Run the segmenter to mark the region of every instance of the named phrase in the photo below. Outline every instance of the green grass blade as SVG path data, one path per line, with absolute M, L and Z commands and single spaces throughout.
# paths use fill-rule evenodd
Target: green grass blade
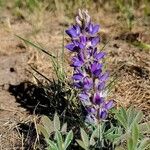
M 31 68 L 37 73 L 44 78 L 51 83 L 53 82 L 41 73 L 35 69 L 35 68 L 30 65 Z
M 30 41 L 23 38 L 17 35 L 14 36 L 16 36 L 22 40 L 26 43 L 27 43 L 36 48 L 40 50 L 51 57 L 56 58 L 56 57 L 48 52 L 44 49 L 38 46 Z

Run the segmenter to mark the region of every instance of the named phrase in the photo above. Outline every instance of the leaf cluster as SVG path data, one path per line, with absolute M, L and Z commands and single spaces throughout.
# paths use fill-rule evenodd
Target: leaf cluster
M 73 133 L 71 129 L 68 133 L 67 130 L 67 123 L 64 123 L 61 128 L 61 126 L 59 118 L 57 114 L 54 115 L 54 119 L 52 122 L 47 116 L 43 116 L 41 119 L 40 124 L 37 125 L 37 128 L 38 134 L 42 134 L 43 135 L 45 140 L 47 144 L 47 148 L 45 149 L 50 150 L 66 150 L 69 146 L 71 142 L 73 139 Z

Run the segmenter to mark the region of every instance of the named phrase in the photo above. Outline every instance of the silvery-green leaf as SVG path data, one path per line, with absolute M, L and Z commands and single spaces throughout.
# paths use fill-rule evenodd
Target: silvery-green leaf
M 124 108 L 121 108 L 115 115 L 117 119 L 126 130 L 127 128 L 127 124 L 128 126 L 127 120 L 127 116 L 126 112 Z
M 113 141 L 111 140 L 115 140 L 115 139 L 120 137 L 122 135 L 118 134 L 111 133 L 109 134 L 108 134 L 104 137 L 107 139 Z
M 85 146 L 85 147 L 89 147 L 89 137 L 85 131 L 81 128 L 80 130 L 81 132 L 81 137 Z
M 54 127 L 55 131 L 60 130 L 60 121 L 58 116 L 57 113 L 55 113 L 54 118 Z
M 124 133 L 126 134 L 123 134 L 119 137 L 118 138 L 116 137 L 113 142 L 115 144 L 122 142 L 124 142 L 128 137 L 129 136 L 128 133 Z
M 66 133 L 67 131 L 67 123 L 64 123 L 61 129 L 62 134 L 63 133 Z
M 137 150 L 147 150 L 145 149 L 149 150 L 147 149 L 150 148 L 150 138 L 146 138 L 142 140 Z
M 64 146 L 64 150 L 68 149 L 67 148 L 70 144 L 73 139 L 73 134 L 72 130 L 70 130 L 66 137 Z
M 51 149 L 47 149 L 50 150 L 58 150 L 58 148 L 56 144 L 52 141 L 48 139 L 46 141 L 49 146 Z
M 138 142 L 139 136 L 139 129 L 137 123 L 134 123 L 133 127 L 132 128 L 132 135 L 133 145 L 136 146 Z
M 111 127 L 111 128 L 107 130 L 104 134 L 105 135 L 112 133 L 114 133 L 115 129 L 115 127 Z
M 49 134 L 53 132 L 54 130 L 53 126 L 53 122 L 46 116 L 45 115 L 41 117 L 41 122 Z
M 139 129 L 141 133 L 150 133 L 150 121 L 148 122 L 142 123 L 139 125 Z
M 62 136 L 60 132 L 61 131 L 56 131 L 56 139 L 59 150 L 63 150 L 63 146 L 62 148 L 63 142 Z
M 127 139 L 127 150 L 133 150 L 133 145 L 134 147 L 133 143 L 133 139 L 131 137 Z
M 116 150 L 126 150 L 126 149 L 120 146 L 119 146 L 114 149 Z
M 81 147 L 85 150 L 89 150 L 84 144 L 84 142 L 80 140 L 76 140 L 80 147 Z
M 134 122 L 139 123 L 140 123 L 143 117 L 143 115 L 142 111 L 137 111 L 137 113 L 134 119 Z
M 120 111 L 123 118 L 124 118 L 124 123 L 126 124 L 124 124 L 127 128 L 127 115 L 126 110 L 122 107 Z
M 128 126 L 129 128 L 132 123 L 135 117 L 135 114 L 132 106 L 127 110 L 128 122 Z
M 90 145 L 95 145 L 95 140 L 93 139 L 98 138 L 98 133 L 97 135 L 98 131 L 98 128 L 96 128 L 93 132 L 90 138 Z
M 48 133 L 44 126 L 43 126 L 39 124 L 38 126 L 37 124 L 37 130 L 40 135 L 42 133 L 45 138 L 48 139 L 49 139 L 50 134 Z

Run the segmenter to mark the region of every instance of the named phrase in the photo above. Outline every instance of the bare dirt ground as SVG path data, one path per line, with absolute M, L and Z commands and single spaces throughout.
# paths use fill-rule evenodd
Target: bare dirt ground
M 24 149 L 26 139 L 29 135 L 26 136 L 18 131 L 20 130 L 18 124 L 27 123 L 34 120 L 36 117 L 33 112 L 29 111 L 31 106 L 26 106 L 26 107 L 17 101 L 17 97 L 14 93 L 15 88 L 21 88 L 26 89 L 26 82 L 31 81 L 36 83 L 32 75 L 26 70 L 29 70 L 29 64 L 34 64 L 38 70 L 44 73 L 48 77 L 52 78 L 52 67 L 48 58 L 41 53 L 26 45 L 14 35 L 16 34 L 36 42 L 38 43 L 51 52 L 58 53 L 62 46 L 62 32 L 66 25 L 70 23 L 70 20 L 66 23 L 56 15 L 52 14 L 45 14 L 40 30 L 36 30 L 31 22 L 13 16 L 6 11 L 2 13 L 0 20 L 0 150 L 17 150 Z M 110 71 L 114 72 L 117 77 L 116 83 L 110 95 L 116 101 L 118 106 L 122 105 L 126 106 L 133 105 L 143 110 L 146 120 L 150 120 L 149 114 L 150 112 L 150 50 L 143 50 L 131 44 L 127 41 L 139 39 L 150 44 L 150 21 L 148 25 L 142 21 L 142 17 L 138 16 L 141 20 L 133 27 L 132 32 L 128 32 L 122 28 L 123 26 L 119 19 L 119 14 L 113 14 L 109 12 L 102 11 L 93 15 L 94 21 L 101 24 L 101 28 L 102 44 L 107 43 L 105 50 L 108 54 L 107 64 Z M 66 59 L 69 60 L 69 55 L 66 50 Z M 25 90 L 22 90 L 20 94 L 24 94 Z M 32 109 L 35 109 L 36 105 L 32 105 Z M 30 146 L 26 149 L 31 149 Z

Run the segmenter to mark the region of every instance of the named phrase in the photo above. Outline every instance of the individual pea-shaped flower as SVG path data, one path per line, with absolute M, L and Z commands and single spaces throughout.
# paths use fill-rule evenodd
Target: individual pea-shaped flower
M 106 102 L 108 103 L 104 102 L 102 109 L 99 110 L 99 115 L 100 119 L 106 119 L 108 114 L 108 111 L 112 108 L 114 107 L 114 103 L 111 99 L 110 101 Z
M 79 37 L 80 33 L 81 33 L 80 28 L 78 25 L 73 25 L 72 27 L 67 30 L 66 29 L 66 33 L 72 38 L 76 38 Z
M 89 23 L 86 29 L 89 34 L 93 36 L 94 35 L 99 31 L 100 26 L 98 25 L 94 25 L 93 23 Z

